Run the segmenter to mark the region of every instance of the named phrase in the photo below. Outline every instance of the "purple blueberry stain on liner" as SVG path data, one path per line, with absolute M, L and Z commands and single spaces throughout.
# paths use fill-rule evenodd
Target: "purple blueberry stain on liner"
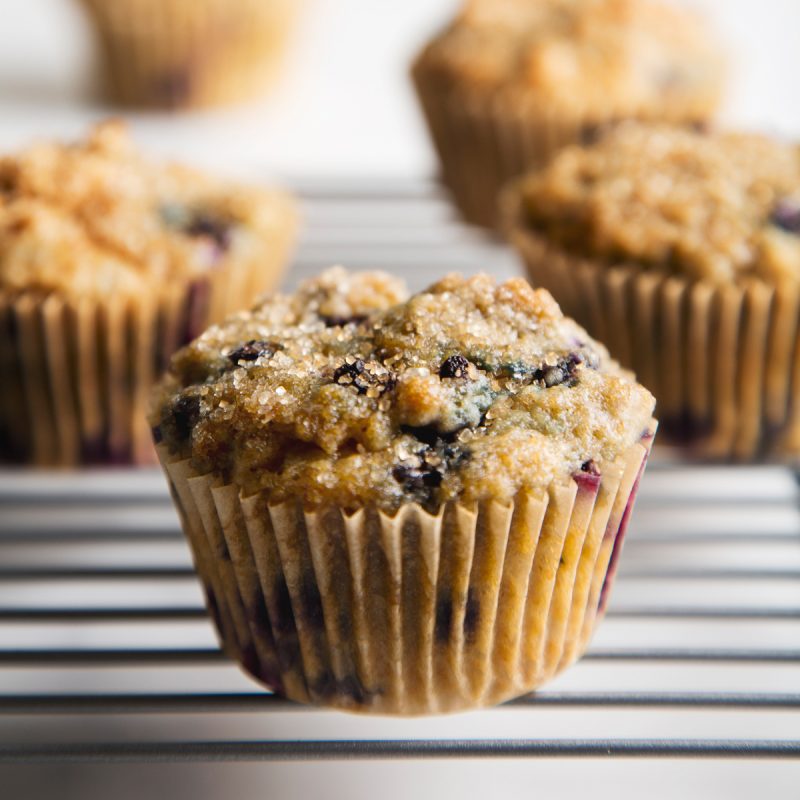
M 242 665 L 246 671 L 253 675 L 261 676 L 261 665 L 253 641 L 249 641 L 242 647 L 241 657 Z
M 598 491 L 602 477 L 599 468 L 594 460 L 590 459 L 583 463 L 580 470 L 572 475 L 573 479 L 578 485 L 580 489 L 594 493 Z
M 449 596 L 441 596 L 438 600 L 436 605 L 434 631 L 435 640 L 440 644 L 445 644 L 449 641 L 451 629 L 453 612 L 452 601 Z
M 190 70 L 186 69 L 177 69 L 162 73 L 152 84 L 153 93 L 158 103 L 167 108 L 177 108 L 185 104 L 191 96 L 193 82 Z
M 598 614 L 604 613 L 607 604 L 611 586 L 617 571 L 620 556 L 635 501 L 638 493 L 639 485 L 647 463 L 647 455 L 645 455 L 632 487 L 615 536 L 611 554 L 601 590 L 598 605 Z M 604 538 L 610 535 L 610 531 L 606 530 Z
M 475 638 L 480 620 L 480 614 L 481 606 L 479 597 L 477 591 L 474 587 L 469 587 L 468 591 L 463 624 L 465 638 L 468 643 L 473 643 Z
M 324 614 L 321 596 L 314 574 L 307 573 L 303 576 L 302 587 L 302 599 L 303 613 L 308 624 L 312 627 L 318 630 L 325 630 Z
M 782 230 L 791 234 L 800 235 L 800 199 L 794 199 L 784 198 L 778 201 L 774 208 L 770 218 L 771 223 Z

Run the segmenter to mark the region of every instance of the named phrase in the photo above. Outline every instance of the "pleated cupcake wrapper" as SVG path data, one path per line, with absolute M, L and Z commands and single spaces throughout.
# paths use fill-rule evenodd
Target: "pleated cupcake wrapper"
M 265 85 L 280 63 L 289 29 L 297 10 L 297 0 L 134 0 L 82 0 L 95 22 L 115 97 L 126 104 L 168 107 L 188 107 L 212 105 L 246 99 Z
M 469 222 L 489 228 L 498 227 L 497 196 L 504 184 L 526 171 L 542 167 L 560 147 L 580 141 L 584 128 L 582 121 L 570 121 L 558 118 L 522 99 L 469 97 L 443 91 L 436 80 L 429 80 L 418 67 L 414 72 L 415 86 L 440 162 L 442 179 L 463 216 Z
M 472 507 L 449 502 L 435 516 L 410 503 L 392 516 L 367 507 L 348 515 L 336 507 L 311 511 L 294 502 L 270 506 L 260 494 L 244 498 L 237 487 L 212 474 L 197 474 L 188 461 L 173 458 L 163 444 L 158 448 L 224 650 L 259 681 L 294 700 L 357 711 L 408 715 L 451 711 L 494 704 L 534 689 L 583 654 L 606 601 L 637 486 L 652 441 L 653 428 L 618 461 L 605 466 L 601 480 L 591 476 L 537 493 L 520 493 L 509 506 L 491 502 Z
M 72 301 L 53 295 L 0 293 L 0 460 L 27 463 L 39 466 L 72 466 L 89 463 L 155 463 L 152 438 L 145 419 L 151 387 L 177 349 L 195 337 L 210 323 L 252 303 L 253 299 L 274 283 L 282 271 L 290 234 L 287 228 L 285 243 L 276 240 L 273 256 L 258 262 L 233 264 L 210 273 L 206 279 L 175 286 L 154 286 L 133 298 L 115 296 L 99 301 L 85 299 Z
M 512 190 L 502 200 L 512 227 L 511 237 L 526 265 L 532 284 L 549 290 L 567 315 L 577 320 L 656 396 L 663 435 L 688 447 L 698 458 L 712 460 L 797 460 L 800 453 L 800 293 L 795 289 L 777 290 L 757 281 L 744 285 L 717 286 L 707 282 L 645 272 L 630 264 L 611 268 L 567 254 L 519 222 Z
M 440 162 L 442 180 L 451 193 L 461 213 L 468 221 L 489 228 L 499 228 L 498 197 L 502 188 L 512 179 L 543 166 L 561 149 L 569 145 L 589 143 L 623 118 L 598 121 L 577 107 L 571 117 L 554 113 L 523 94 L 505 95 L 457 92 L 444 89 L 438 76 L 427 76 L 424 65 L 418 63 L 411 72 L 415 86 Z M 694 115 L 685 124 L 695 126 L 705 122 Z M 709 115 L 715 110 L 710 104 Z

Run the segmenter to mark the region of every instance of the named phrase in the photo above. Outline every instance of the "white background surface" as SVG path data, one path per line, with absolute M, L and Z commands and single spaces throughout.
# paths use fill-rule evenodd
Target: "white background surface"
M 359 174 L 377 176 L 428 173 L 435 167 L 407 80 L 408 63 L 422 41 L 452 13 L 457 0 L 297 0 L 306 6 L 282 79 L 269 95 L 249 107 L 217 113 L 171 117 L 159 114 L 131 116 L 140 140 L 153 150 L 187 158 L 236 173 L 264 172 L 289 177 Z M 115 111 L 96 102 L 92 86 L 93 63 L 90 32 L 76 0 L 0 0 L 0 149 L 15 146 L 34 136 L 77 135 L 90 121 Z M 733 81 L 724 117 L 734 123 L 800 136 L 800 110 L 798 80 L 800 73 L 800 1 L 788 0 L 680 0 L 703 10 L 723 37 L 730 54 Z

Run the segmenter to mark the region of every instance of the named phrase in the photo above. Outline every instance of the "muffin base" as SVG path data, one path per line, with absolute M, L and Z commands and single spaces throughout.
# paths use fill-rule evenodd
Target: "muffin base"
M 109 87 L 115 99 L 127 105 L 178 109 L 210 106 L 245 100 L 255 94 L 268 83 L 280 63 L 288 33 L 296 12 L 296 3 L 292 0 L 163 0 L 83 0 L 95 24 L 108 71 Z
M 712 461 L 800 461 L 800 293 L 797 289 L 776 289 L 756 280 L 747 284 L 724 286 L 641 270 L 631 263 L 611 267 L 568 254 L 519 222 L 518 202 L 511 189 L 503 201 L 513 243 L 524 260 L 531 283 L 549 290 L 567 315 L 574 318 L 596 338 L 656 396 L 663 438 L 683 446 L 695 458 Z
M 440 162 L 441 178 L 465 220 L 485 228 L 501 230 L 502 220 L 498 208 L 498 197 L 503 187 L 512 179 L 532 170 L 540 169 L 562 148 L 575 144 L 588 144 L 599 138 L 610 128 L 632 117 L 597 120 L 577 113 L 572 117 L 554 114 L 523 94 L 510 95 L 494 94 L 488 96 L 444 88 L 438 78 L 427 75 L 423 65 L 417 63 L 412 70 L 412 78 Z M 674 119 L 674 123 L 694 127 L 705 126 L 707 119 L 694 113 L 690 117 Z M 708 108 L 708 118 L 713 112 L 713 107 Z
M 585 475 L 539 492 L 520 492 L 508 506 L 489 501 L 474 507 L 449 502 L 433 515 L 410 503 L 391 515 L 368 507 L 349 514 L 338 508 L 308 509 L 297 503 L 272 505 L 260 494 L 243 497 L 238 488 L 215 475 L 195 472 L 189 461 L 177 459 L 162 444 L 158 448 L 224 650 L 258 681 L 294 700 L 353 711 L 403 715 L 439 713 L 491 705 L 533 690 L 582 655 L 604 610 L 630 513 L 655 429 L 655 421 L 640 441 L 615 462 L 603 466 L 601 477 Z
M 30 292 L 14 293 L 0 291 L 0 427 L 0 461 L 50 467 L 69 467 L 84 464 L 156 463 L 146 414 L 153 382 L 168 365 L 171 355 L 212 323 L 252 303 L 256 297 L 277 284 L 284 267 L 295 225 L 289 216 L 284 228 L 276 233 L 271 255 L 256 262 L 233 264 L 208 273 L 203 279 L 177 286 L 161 285 L 132 298 L 114 297 L 102 300 L 72 299 Z

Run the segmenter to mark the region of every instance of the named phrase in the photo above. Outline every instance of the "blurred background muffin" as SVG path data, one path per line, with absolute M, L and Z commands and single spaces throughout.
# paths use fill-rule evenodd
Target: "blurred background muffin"
M 104 60 L 109 91 L 115 101 L 134 106 L 178 109 L 211 106 L 246 100 L 258 94 L 265 86 L 280 62 L 289 28 L 299 0 L 81 0 L 94 23 Z
M 628 119 L 662 120 L 693 126 L 704 125 L 718 108 L 723 82 L 723 69 L 717 46 L 694 15 L 658 0 L 469 0 L 455 19 L 423 49 L 413 65 L 413 78 L 441 164 L 443 180 L 467 220 L 489 227 L 497 223 L 496 196 L 504 182 L 528 169 L 540 167 L 564 144 L 593 141 L 606 126 Z
M 656 395 L 664 435 L 689 445 L 696 455 L 714 459 L 778 457 L 796 460 L 800 457 L 800 231 L 800 148 L 764 137 L 740 134 L 702 134 L 677 128 L 630 123 L 615 129 L 594 146 L 566 148 L 544 169 L 521 180 L 503 199 L 513 240 L 525 259 L 531 281 L 550 290 L 566 310 L 602 341 Z
M 296 228 L 294 206 L 285 194 L 226 183 L 179 166 L 148 163 L 137 153 L 120 122 L 98 126 L 84 141 L 74 145 L 41 144 L 0 160 L 0 381 L 0 460 L 46 465 L 73 465 L 81 463 L 147 461 L 153 453 L 144 415 L 148 389 L 176 349 L 199 333 L 206 325 L 247 304 L 279 280 Z

